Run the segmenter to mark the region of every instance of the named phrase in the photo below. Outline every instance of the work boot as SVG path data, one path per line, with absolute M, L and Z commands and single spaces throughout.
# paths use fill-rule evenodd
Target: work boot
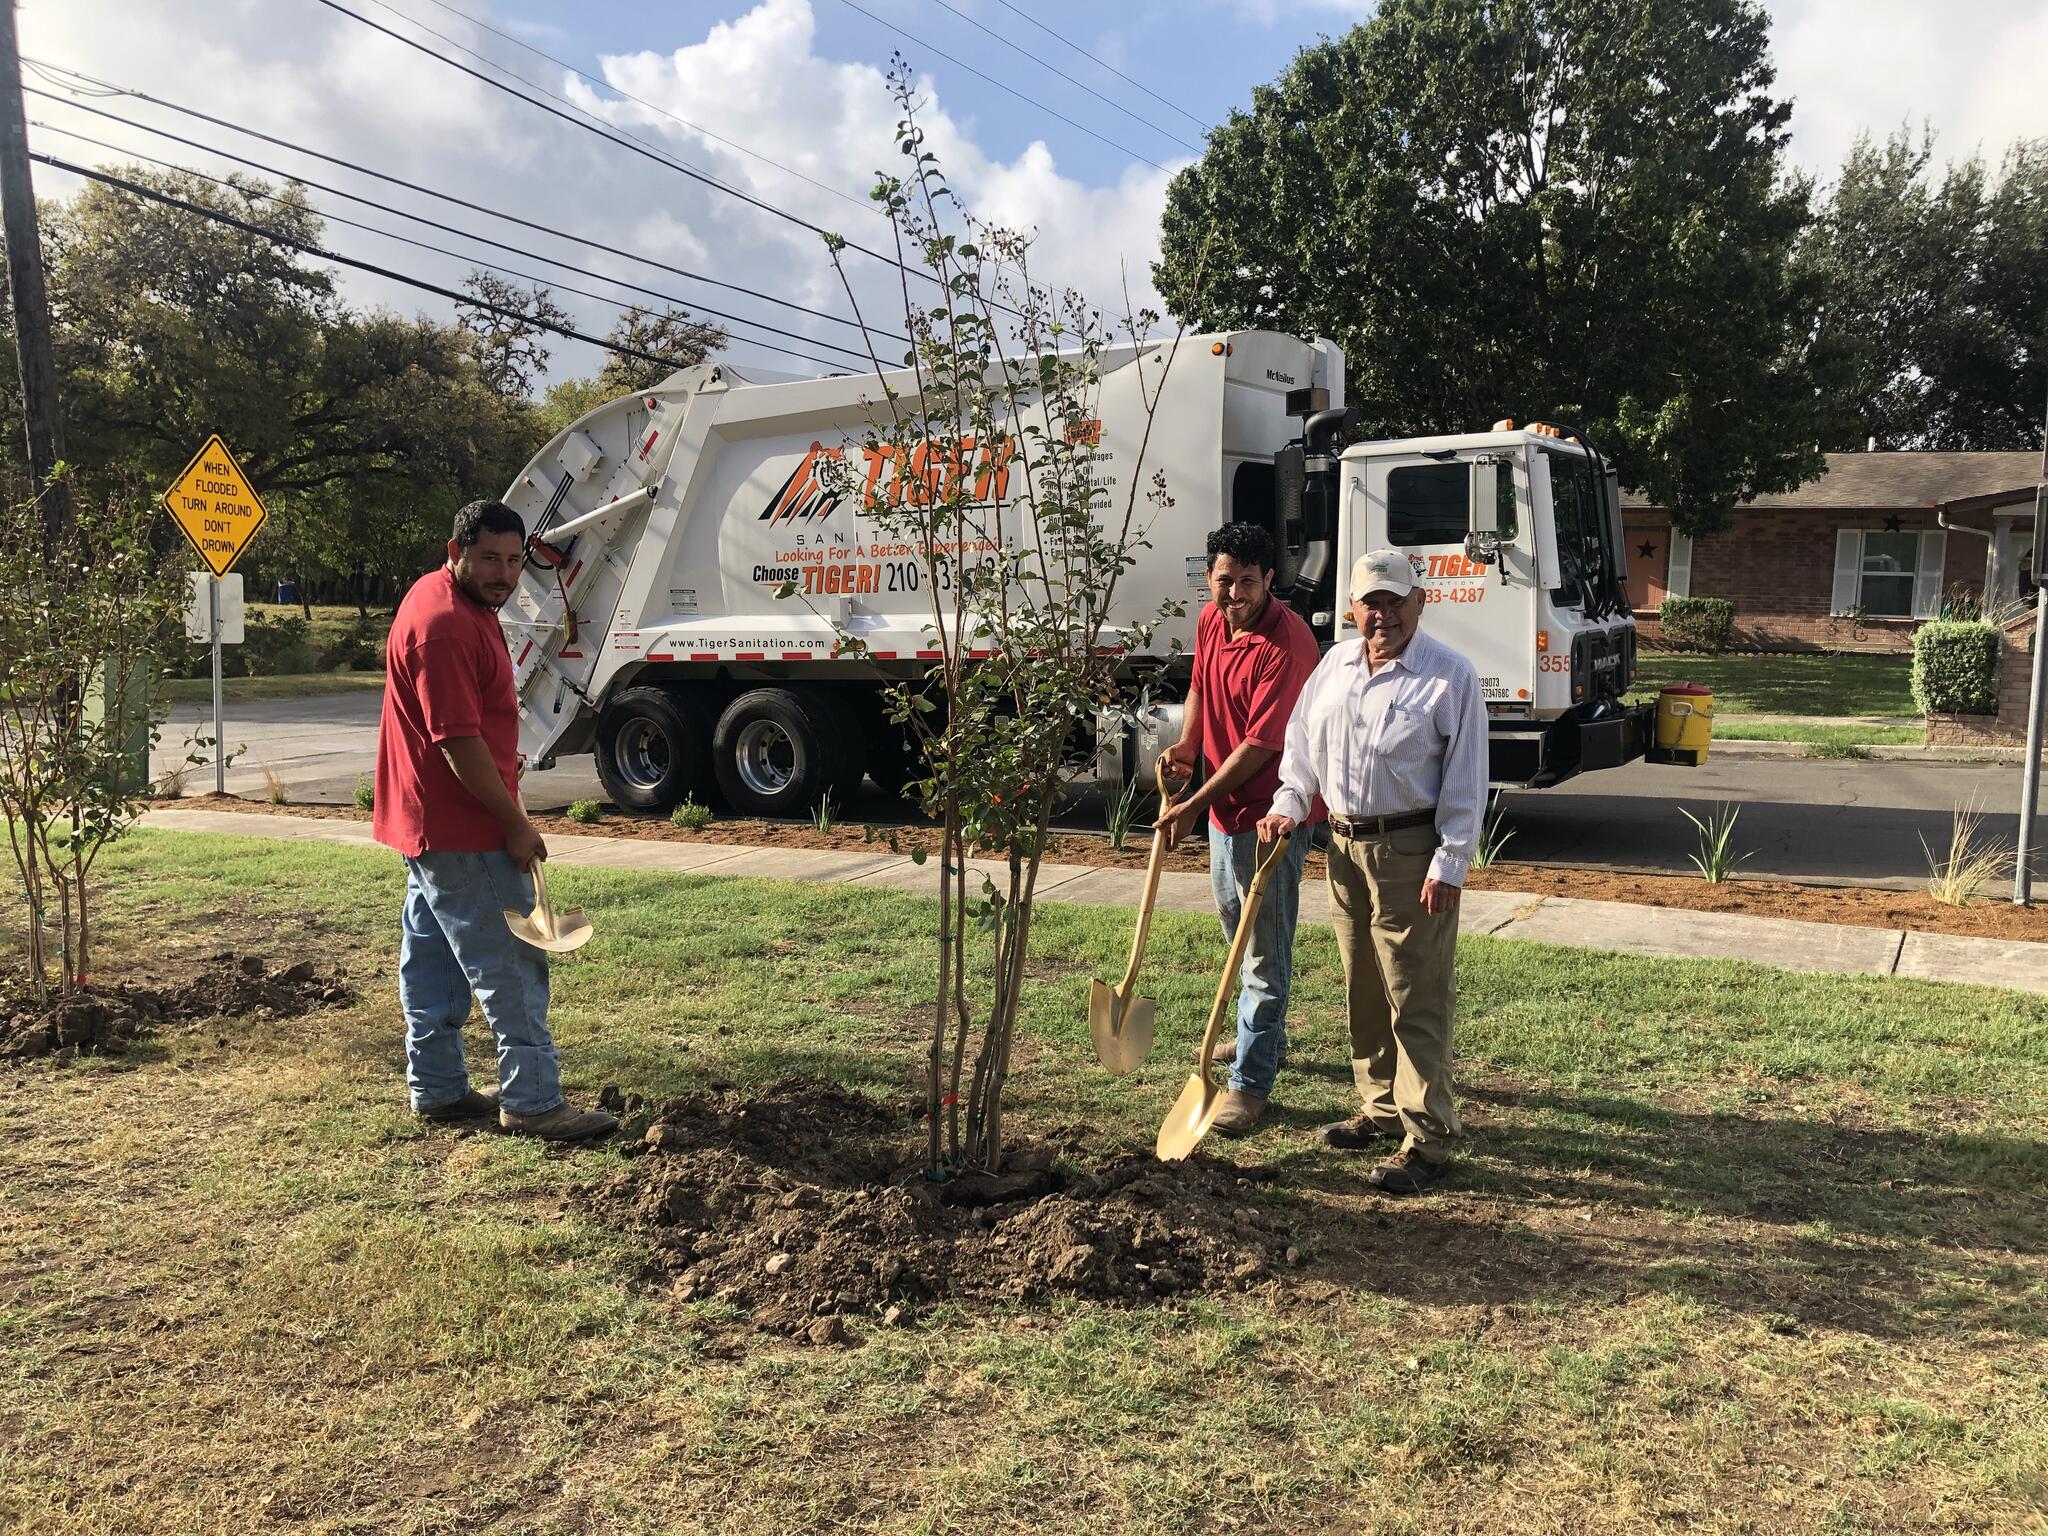
M 1267 1106 L 1267 1096 L 1233 1089 L 1224 1093 L 1211 1123 L 1211 1128 L 1225 1135 L 1240 1136 L 1249 1133 L 1260 1120 Z
M 1398 1139 L 1403 1133 L 1399 1127 L 1387 1128 L 1372 1120 L 1368 1115 L 1362 1113 L 1350 1119 L 1322 1126 L 1319 1132 L 1325 1145 L 1340 1151 L 1360 1151 L 1368 1149 L 1375 1142 L 1388 1139 Z
M 1420 1194 L 1449 1174 L 1449 1159 L 1433 1161 L 1426 1159 L 1415 1147 L 1404 1147 L 1391 1157 L 1374 1167 L 1368 1175 L 1368 1182 L 1381 1192 L 1393 1195 Z
M 480 1118 L 498 1114 L 500 1109 L 498 1088 L 469 1089 L 457 1100 L 416 1110 L 418 1117 L 430 1123 L 448 1123 Z
M 600 1110 L 579 1110 L 565 1100 L 551 1110 L 526 1116 L 506 1109 L 500 1109 L 499 1122 L 505 1131 L 553 1141 L 571 1141 L 607 1134 L 617 1129 L 619 1122 L 615 1116 Z

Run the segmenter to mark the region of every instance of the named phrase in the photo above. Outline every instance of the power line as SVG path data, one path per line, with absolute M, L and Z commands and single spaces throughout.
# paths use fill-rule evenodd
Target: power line
M 234 228 L 325 261 L 353 268 L 441 296 L 462 305 L 482 310 L 611 352 L 673 369 L 674 360 L 533 317 L 522 312 L 360 259 L 344 256 L 309 242 L 301 241 L 94 168 L 84 166 L 44 153 L 31 151 L 31 160 L 120 189 L 129 193 Z
M 868 213 L 882 216 L 883 211 L 868 199 L 830 185 L 621 88 L 614 83 L 591 74 L 443 0 L 427 0 L 432 5 L 559 68 L 696 133 L 843 200 Z M 383 0 L 371 0 L 387 11 L 394 9 Z M 461 50 L 473 57 L 483 57 L 466 47 Z M 451 46 L 462 47 L 443 37 Z
M 1134 87 L 1161 104 L 1181 114 L 1207 133 L 1212 126 L 1199 117 L 1160 95 L 1091 52 L 1084 49 L 1008 0 L 997 0 L 998 4 L 1090 61 Z
M 436 245 L 375 225 L 366 223 L 316 208 L 312 208 L 325 222 L 359 230 L 379 237 L 396 241 L 524 281 L 544 285 L 551 289 L 627 309 L 645 308 L 631 301 L 621 301 L 613 296 L 571 286 L 555 278 L 535 274 L 482 259 L 471 254 Z M 228 179 L 211 175 L 193 168 L 162 160 L 82 134 L 32 119 L 30 125 L 48 133 L 55 133 L 161 169 L 195 177 L 216 185 L 229 188 L 244 195 L 275 203 L 287 201 L 272 192 L 237 185 Z M 827 359 L 752 337 L 726 332 L 728 342 L 750 346 L 811 362 L 828 369 L 844 369 L 846 361 Z M 620 286 L 674 303 L 681 303 L 670 296 L 597 273 L 542 259 L 546 264 L 562 266 L 566 270 L 616 283 Z M 843 352 L 864 368 L 869 360 L 828 342 L 818 342 L 817 345 Z M 772 327 L 760 326 L 776 334 L 807 342 L 814 339 Z M 745 321 L 710 310 L 699 310 L 692 313 L 713 314 L 740 324 L 755 325 L 759 322 Z M 466 238 L 483 239 L 459 230 L 421 220 L 429 225 Z M 227 159 L 239 161 L 239 157 L 212 150 Z M 496 241 L 482 240 L 484 244 L 499 245 Z M 384 206 L 369 202 L 369 206 L 382 208 Z M 402 213 L 401 209 L 384 211 Z M 343 197 L 350 197 L 345 193 L 336 193 Z M 314 183 L 300 183 L 304 185 L 319 185 Z M 240 161 L 247 165 L 254 162 Z
M 735 198 L 770 215 L 825 238 L 829 236 L 844 242 L 845 247 L 943 287 L 937 276 L 899 263 L 898 259 L 827 230 L 798 215 L 723 184 L 700 172 L 664 157 L 641 144 L 572 115 L 435 50 L 340 4 L 338 0 L 315 0 L 319 4 L 527 104 L 613 144 Z
M 932 0 L 939 6 L 1050 73 L 1082 90 L 1133 121 L 1199 154 L 1200 148 L 1181 137 L 1177 133 L 1135 113 L 998 32 L 945 0 Z M 381 4 L 383 0 L 372 0 Z
M 700 313 L 791 339 L 841 352 L 865 365 L 866 355 L 831 342 L 721 310 L 622 278 L 519 247 L 292 173 L 214 146 L 78 102 L 65 102 L 31 86 L 24 90 L 78 110 L 108 119 L 271 176 L 296 183 L 378 211 L 400 217 L 441 232 L 518 255 L 534 258 L 564 271 L 610 283 Z M 129 156 L 176 171 L 189 169 L 53 125 L 39 125 L 114 153 Z M 405 236 L 371 226 L 356 225 L 401 241 L 410 239 Z M 346 224 L 353 222 L 330 214 L 324 216 Z M 533 281 L 557 280 L 528 278 Z
M 1003 82 L 944 52 L 923 39 L 896 26 L 851 0 L 842 0 L 843 4 L 892 33 L 905 42 L 925 50 L 1035 109 L 1043 112 L 1129 157 L 1162 172 L 1167 168 L 1150 158 L 1023 94 Z M 321 4 L 334 5 L 337 0 L 318 0 Z
M 860 330 L 860 322 L 829 312 L 599 242 L 401 178 L 145 92 L 125 89 L 78 71 L 27 59 L 23 61 L 40 72 L 51 69 L 123 95 L 184 115 L 418 194 L 493 217 L 512 225 L 624 258 L 640 264 Z M 29 92 L 169 138 L 175 135 L 121 118 L 115 114 L 27 86 Z M 896 341 L 905 339 L 892 333 L 875 332 Z

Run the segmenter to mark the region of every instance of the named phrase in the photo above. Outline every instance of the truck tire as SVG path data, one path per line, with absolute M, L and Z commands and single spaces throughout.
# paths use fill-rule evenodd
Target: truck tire
M 902 798 L 910 782 L 925 775 L 925 764 L 908 728 L 891 720 L 884 707 L 870 710 L 867 721 L 866 771 L 881 792 L 892 798 Z
M 598 775 L 610 801 L 623 809 L 664 814 L 690 796 L 708 799 L 712 788 L 710 719 L 687 691 L 657 686 L 626 688 L 607 703 L 596 732 L 594 754 Z
M 806 815 L 827 796 L 843 811 L 859 789 L 865 765 L 862 741 L 846 711 L 826 695 L 804 688 L 760 688 L 741 694 L 726 707 L 713 734 L 713 770 L 727 805 L 738 814 L 773 818 Z

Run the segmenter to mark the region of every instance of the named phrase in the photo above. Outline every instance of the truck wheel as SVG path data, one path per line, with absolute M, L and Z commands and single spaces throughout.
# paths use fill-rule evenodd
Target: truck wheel
M 596 733 L 594 754 L 598 775 L 609 799 L 623 809 L 665 813 L 690 795 L 707 797 L 712 783 L 709 720 L 688 695 L 665 687 L 643 686 L 626 689 L 607 704 Z
M 740 814 L 774 818 L 804 815 L 829 795 L 840 809 L 846 809 L 859 787 L 864 768 L 860 739 L 844 712 L 829 698 L 806 689 L 763 687 L 740 695 L 724 710 L 713 737 L 713 769 L 728 806 Z

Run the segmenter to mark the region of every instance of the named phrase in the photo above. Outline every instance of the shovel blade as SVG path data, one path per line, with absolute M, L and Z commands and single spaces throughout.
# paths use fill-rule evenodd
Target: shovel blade
M 1156 1005 L 1151 998 L 1134 997 L 1120 1009 L 1116 990 L 1099 980 L 1093 980 L 1090 987 L 1089 1008 L 1090 1033 L 1099 1062 L 1113 1074 L 1129 1073 L 1144 1062 L 1153 1045 Z
M 1161 1161 L 1177 1161 L 1185 1158 L 1195 1149 L 1210 1129 L 1223 1097 L 1221 1089 L 1203 1072 L 1191 1076 L 1160 1129 L 1154 1153 Z
M 552 933 L 543 926 L 536 915 L 521 913 L 513 909 L 502 909 L 509 928 L 516 937 L 529 944 L 550 952 L 563 953 L 578 949 L 590 939 L 594 931 L 582 908 L 554 914 L 555 920 Z

